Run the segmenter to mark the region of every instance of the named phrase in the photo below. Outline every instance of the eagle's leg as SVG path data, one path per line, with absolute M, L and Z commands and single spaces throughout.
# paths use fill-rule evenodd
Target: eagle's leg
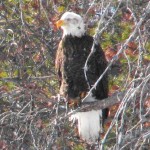
M 81 102 L 80 97 L 75 97 L 77 98 L 68 98 L 68 103 L 70 108 L 71 107 L 75 108 L 79 106 Z
M 77 107 L 81 105 L 81 101 L 87 94 L 87 92 L 85 91 L 81 91 L 83 92 L 80 92 L 78 97 L 73 98 L 69 98 L 68 96 L 67 100 L 68 99 L 69 106 L 72 107 L 76 108 Z
M 80 99 L 83 99 L 87 94 L 87 92 L 86 91 L 82 91 L 80 94 Z

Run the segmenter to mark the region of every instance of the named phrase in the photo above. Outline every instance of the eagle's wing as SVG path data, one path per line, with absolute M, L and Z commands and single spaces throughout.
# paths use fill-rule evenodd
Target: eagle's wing
M 55 71 L 58 76 L 59 82 L 61 86 L 62 77 L 61 68 L 63 59 L 62 48 L 62 41 L 60 41 L 56 54 L 55 65 Z
M 98 76 L 100 77 L 101 75 L 105 70 L 107 66 L 107 62 L 105 56 L 105 55 L 101 47 L 99 46 L 101 45 L 96 45 L 95 49 L 96 49 L 95 55 L 97 56 L 95 56 L 96 60 L 96 64 L 95 64 L 97 68 L 96 71 Z M 101 99 L 107 98 L 108 96 L 108 77 L 107 73 L 106 73 L 101 80 L 98 85 L 97 89 L 97 93 L 101 93 L 100 94 L 98 97 Z
M 96 71 L 99 77 L 101 76 L 101 75 L 105 70 L 107 66 L 107 62 L 105 56 L 105 55 L 101 47 L 99 46 L 101 45 L 96 45 L 95 59 L 96 63 L 95 65 L 97 66 L 97 71 Z M 108 77 L 107 73 L 106 73 L 98 84 L 95 90 L 95 94 L 96 98 L 98 98 L 100 100 L 108 97 L 108 90 L 109 92 L 108 83 Z M 109 110 L 110 109 L 106 108 L 102 110 L 103 122 L 104 124 L 104 120 L 107 119 L 109 111 Z
M 88 80 L 91 86 L 93 86 L 98 79 L 104 71 L 107 66 L 107 64 L 104 53 L 101 47 L 99 46 L 101 45 L 95 45 L 95 49 L 91 56 L 89 60 L 88 66 L 87 77 L 88 75 Z M 106 73 L 97 85 L 95 89 L 93 89 L 92 94 L 96 99 L 101 100 L 108 97 L 108 82 L 107 75 Z

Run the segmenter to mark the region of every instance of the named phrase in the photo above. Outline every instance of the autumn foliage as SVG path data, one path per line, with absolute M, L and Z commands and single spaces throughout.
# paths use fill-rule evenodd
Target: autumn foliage
M 113 0 L 115 1 L 71 0 L 8 0 L 0 2 L 0 95 L 0 149 L 5 150 L 19 149 L 26 150 L 38 149 L 40 150 L 71 149 L 75 150 L 92 149 L 98 149 L 98 147 L 102 149 L 148 149 L 150 132 L 150 93 L 148 89 L 150 89 L 150 18 L 150 4 L 149 0 L 137 1 L 121 1 Z M 76 128 L 69 120 L 68 113 L 74 108 L 69 108 L 65 100 L 59 95 L 58 91 L 59 83 L 54 68 L 55 53 L 62 34 L 61 30 L 56 29 L 55 23 L 65 11 L 73 11 L 83 16 L 89 34 L 93 35 L 99 32 L 99 41 L 105 53 L 108 64 L 111 64 L 108 70 L 109 78 L 109 96 L 111 97 L 115 93 L 125 91 L 126 93 L 120 102 L 110 108 L 110 113 L 109 118 L 104 127 L 104 133 L 101 133 L 100 143 L 87 143 L 79 138 Z

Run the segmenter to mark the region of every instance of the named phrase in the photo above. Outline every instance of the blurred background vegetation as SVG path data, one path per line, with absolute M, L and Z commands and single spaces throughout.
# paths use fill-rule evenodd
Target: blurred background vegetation
M 149 5 L 149 0 L 133 0 L 129 1 L 121 0 L 108 1 L 98 0 L 92 1 L 94 0 L 1 0 L 0 5 L 0 134 L 0 149 L 8 150 L 15 149 L 27 150 L 38 149 L 42 150 L 47 149 L 69 149 L 80 150 L 85 149 L 85 147 L 93 148 L 79 140 L 71 127 L 69 123 L 64 120 L 60 123 L 57 122 L 56 107 L 58 105 L 54 104 L 58 101 L 58 83 L 54 68 L 55 53 L 59 42 L 61 39 L 62 31 L 56 29 L 55 23 L 65 11 L 72 11 L 82 15 L 85 20 L 87 27 L 88 34 L 94 35 L 99 22 L 101 23 L 100 28 L 104 29 L 100 36 L 100 42 L 106 56 L 108 63 L 113 58 L 134 30 L 141 17 L 145 13 L 150 13 L 143 10 Z M 136 34 L 127 44 L 123 52 L 119 55 L 119 59 L 113 64 L 109 71 L 110 83 L 110 96 L 115 92 L 127 89 L 130 82 L 142 73 L 146 74 L 146 69 L 150 63 L 150 14 L 145 17 Z M 111 144 L 106 145 L 106 149 L 114 145 L 114 140 L 112 140 Z M 146 103 L 148 100 L 148 107 L 150 102 L 150 98 L 147 96 Z M 112 108 L 112 112 L 117 109 L 116 106 Z M 107 12 L 104 11 L 108 7 Z

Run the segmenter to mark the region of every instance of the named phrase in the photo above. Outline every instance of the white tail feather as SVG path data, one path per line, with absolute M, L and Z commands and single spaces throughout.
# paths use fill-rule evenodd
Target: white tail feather
M 98 140 L 100 131 L 100 112 L 102 111 L 91 110 L 93 111 L 85 112 L 79 112 L 71 116 L 71 120 L 75 121 L 73 120 L 77 119 L 78 121 L 78 128 L 79 134 L 82 139 L 87 141 L 88 142 L 96 142 L 94 141 Z

